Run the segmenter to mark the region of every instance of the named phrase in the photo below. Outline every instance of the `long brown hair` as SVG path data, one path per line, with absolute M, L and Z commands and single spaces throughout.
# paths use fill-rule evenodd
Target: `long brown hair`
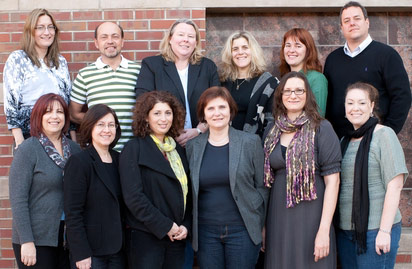
M 303 81 L 305 86 L 306 96 L 305 104 L 303 109 L 313 125 L 316 129 L 318 127 L 322 118 L 318 111 L 318 106 L 314 95 L 311 89 L 308 81 L 306 77 L 303 73 L 299 72 L 292 71 L 283 76 L 274 94 L 274 102 L 272 114 L 273 114 L 275 121 L 281 114 L 287 114 L 287 110 L 283 103 L 282 98 L 284 88 L 287 81 L 291 78 L 298 78 Z
M 300 41 L 301 43 L 305 45 L 306 49 L 306 54 L 304 59 L 303 70 L 305 74 L 309 70 L 314 70 L 322 73 L 322 66 L 319 60 L 318 56 L 318 52 L 314 41 L 312 36 L 306 29 L 300 28 L 293 28 L 284 34 L 280 55 L 280 62 L 281 62 L 279 67 L 281 75 L 282 76 L 291 71 L 289 64 L 285 60 L 284 52 L 286 40 L 289 38 Z
M 50 68 L 53 64 L 58 70 L 59 66 L 59 57 L 60 53 L 58 41 L 60 31 L 52 15 L 45 9 L 39 9 L 32 10 L 26 20 L 24 27 L 22 39 L 21 44 L 22 48 L 35 66 L 41 67 L 37 52 L 35 48 L 35 41 L 34 37 L 35 29 L 39 17 L 46 15 L 51 19 L 53 25 L 56 27 L 53 42 L 48 49 L 44 60 L 46 65 Z

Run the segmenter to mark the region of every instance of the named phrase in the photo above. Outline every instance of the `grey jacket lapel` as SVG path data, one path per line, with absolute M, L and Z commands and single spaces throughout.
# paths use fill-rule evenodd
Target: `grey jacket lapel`
M 236 179 L 236 175 L 237 173 L 241 150 L 242 148 L 242 140 L 237 134 L 238 131 L 236 130 L 232 127 L 230 127 L 229 132 L 229 177 L 232 194 L 235 193 Z
M 192 158 L 194 159 L 192 175 L 193 175 L 192 181 L 194 191 L 196 195 L 197 196 L 199 192 L 199 183 L 200 169 L 203 156 L 207 144 L 209 133 L 207 132 L 201 135 L 200 135 L 193 145 L 193 154 Z

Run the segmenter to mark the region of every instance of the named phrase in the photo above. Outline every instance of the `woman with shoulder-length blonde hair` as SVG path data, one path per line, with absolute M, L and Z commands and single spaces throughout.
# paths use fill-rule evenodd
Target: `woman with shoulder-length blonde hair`
M 63 97 L 66 103 L 69 102 L 71 83 L 67 63 L 64 57 L 60 55 L 58 41 L 59 33 L 59 29 L 52 15 L 45 9 L 34 9 L 28 16 L 25 23 L 23 32 L 21 50 L 17 50 L 11 53 L 8 58 L 5 65 L 3 77 L 4 85 L 4 109 L 6 116 L 8 127 L 12 132 L 15 141 L 16 149 L 26 138 L 30 137 L 30 117 L 32 109 L 38 98 L 47 93 L 54 93 Z
M 219 85 L 219 82 L 216 65 L 212 61 L 201 54 L 201 46 L 199 29 L 193 21 L 189 19 L 177 19 L 171 26 L 164 36 L 160 44 L 160 55 L 145 58 L 142 62 L 142 66 L 136 86 L 136 97 L 145 92 L 157 90 L 162 91 L 168 91 L 174 95 L 186 109 L 186 115 L 184 129 L 176 139 L 179 144 L 184 146 L 188 140 L 207 130 L 207 126 L 199 122 L 196 115 L 196 105 L 199 98 L 203 91 L 212 86 Z
M 232 126 L 236 129 L 242 130 L 251 133 L 262 135 L 264 128 L 268 122 L 272 122 L 273 118 L 271 114 L 272 106 L 272 95 L 277 86 L 278 82 L 277 78 L 272 76 L 269 72 L 266 72 L 266 62 L 261 48 L 256 40 L 251 33 L 244 31 L 236 32 L 229 36 L 222 51 L 222 62 L 219 71 L 222 85 L 228 89 L 236 102 L 238 107 L 238 112 L 232 122 Z
M 312 36 L 306 29 L 300 28 L 293 28 L 284 34 L 280 56 L 281 65 L 279 66 L 281 77 L 291 71 L 301 72 L 304 73 L 308 80 L 309 84 L 316 99 L 319 113 L 324 117 L 325 115 L 328 90 L 328 82 L 326 78 L 322 73 L 322 66 L 319 59 L 316 46 Z

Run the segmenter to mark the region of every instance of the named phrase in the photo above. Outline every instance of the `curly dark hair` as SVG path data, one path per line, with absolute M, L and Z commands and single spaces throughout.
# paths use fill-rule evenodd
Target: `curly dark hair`
M 153 91 L 147 92 L 139 96 L 136 102 L 135 106 L 133 110 L 133 120 L 132 127 L 134 135 L 142 138 L 150 134 L 151 130 L 148 124 L 147 119 L 149 113 L 157 103 L 167 103 L 172 110 L 173 114 L 173 121 L 171 127 L 166 135 L 174 138 L 180 135 L 180 131 L 184 129 L 185 115 L 185 110 L 181 104 L 176 98 L 175 96 L 168 92 L 164 91 L 158 91 L 157 90 Z
M 318 111 L 318 106 L 314 95 L 311 89 L 308 81 L 306 77 L 303 73 L 299 72 L 292 71 L 284 75 L 281 80 L 274 94 L 274 101 L 272 113 L 275 120 L 282 114 L 287 114 L 287 110 L 283 103 L 282 98 L 284 88 L 287 81 L 291 78 L 298 78 L 304 81 L 305 88 L 306 92 L 306 101 L 303 109 L 313 125 L 316 129 L 318 127 L 322 118 Z

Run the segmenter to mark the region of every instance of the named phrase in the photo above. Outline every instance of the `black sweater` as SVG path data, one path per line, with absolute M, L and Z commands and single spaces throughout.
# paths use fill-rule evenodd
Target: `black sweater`
M 328 97 L 326 117 L 332 124 L 339 137 L 343 136 L 346 130 L 353 128 L 345 117 L 344 100 L 346 87 L 356 82 L 366 82 L 376 87 L 379 92 L 379 110 L 381 118 L 383 124 L 392 128 L 396 133 L 400 132 L 406 120 L 411 104 L 411 92 L 409 80 L 401 58 L 397 52 L 391 47 L 385 44 L 373 40 L 370 45 L 358 55 L 353 58 L 345 54 L 343 48 L 339 48 L 334 51 L 327 57 L 324 70 L 324 74 L 328 80 Z

